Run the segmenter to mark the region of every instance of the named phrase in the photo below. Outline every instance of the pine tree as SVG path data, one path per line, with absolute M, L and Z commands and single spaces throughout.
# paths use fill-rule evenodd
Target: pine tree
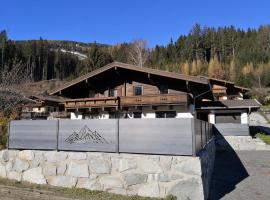
M 229 80 L 231 81 L 235 81 L 236 80 L 236 76 L 235 63 L 234 59 L 232 59 L 229 66 Z
M 218 56 L 214 56 L 214 58 L 210 60 L 208 67 L 208 75 L 211 77 L 219 79 L 223 79 L 225 74 L 224 70 L 223 70 L 219 61 L 217 57 Z
M 187 61 L 182 65 L 181 69 L 181 73 L 187 75 L 189 75 L 190 67 L 188 62 Z

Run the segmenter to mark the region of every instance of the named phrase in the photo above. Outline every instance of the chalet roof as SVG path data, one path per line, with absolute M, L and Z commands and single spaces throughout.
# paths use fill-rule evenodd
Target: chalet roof
M 198 76 L 209 80 L 215 82 L 221 83 L 225 86 L 228 85 L 232 85 L 236 88 L 243 91 L 244 92 L 250 91 L 250 89 L 245 87 L 235 85 L 235 83 L 231 81 L 224 80 L 210 77 L 204 76 L 200 76 L 202 75 Z
M 196 105 L 197 109 L 216 109 L 233 108 L 260 108 L 261 104 L 255 99 L 245 99 L 241 100 L 232 100 L 214 101 L 204 101 L 200 102 Z
M 52 102 L 61 103 L 69 99 L 67 98 L 65 98 L 60 96 L 50 95 L 51 96 L 47 95 L 42 94 L 38 95 L 33 95 L 29 97 L 30 99 L 37 100 L 48 101 Z
M 136 66 L 134 65 L 117 62 L 113 62 L 93 71 L 77 78 L 71 81 L 66 83 L 61 86 L 50 91 L 49 92 L 50 95 L 56 94 L 58 92 L 69 87 L 86 80 L 94 76 L 113 68 L 121 68 L 133 71 L 141 72 L 150 74 L 151 75 L 156 75 L 175 79 L 184 80 L 197 83 L 206 85 L 208 84 L 208 80 L 204 78 L 196 76 L 191 76 L 165 71 L 143 67 Z

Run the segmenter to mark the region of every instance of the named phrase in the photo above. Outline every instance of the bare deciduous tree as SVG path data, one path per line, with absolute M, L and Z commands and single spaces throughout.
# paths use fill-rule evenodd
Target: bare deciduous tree
M 131 45 L 129 52 L 129 61 L 133 64 L 140 67 L 144 66 L 148 58 L 149 54 L 149 52 L 147 48 L 147 41 L 142 39 L 137 39 L 139 40 L 134 40 Z
M 13 66 L 10 68 L 6 66 L 1 70 L 0 75 L 0 112 L 3 112 L 11 110 L 17 105 L 23 101 L 23 100 L 27 98 L 24 96 L 23 91 L 26 91 L 27 83 L 31 81 L 29 72 L 27 70 L 25 66 L 20 62 L 14 62 Z
M 258 80 L 258 84 L 260 89 L 262 89 L 261 80 L 264 70 L 264 65 L 263 64 L 259 64 L 255 70 L 254 69 L 254 74 L 255 76 Z

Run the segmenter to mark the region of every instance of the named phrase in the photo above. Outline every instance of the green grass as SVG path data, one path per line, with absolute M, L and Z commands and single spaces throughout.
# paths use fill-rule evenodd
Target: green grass
M 14 181 L 7 179 L 3 178 L 0 178 L 0 185 L 13 186 L 17 188 L 25 188 L 29 189 L 33 191 L 37 190 L 51 193 L 56 196 L 68 197 L 73 199 L 74 198 L 82 200 L 162 200 L 161 198 L 153 198 L 147 197 L 133 196 L 119 195 L 100 191 L 96 191 L 84 189 L 74 188 L 70 188 L 56 187 L 45 185 L 31 184 L 26 182 L 22 182 Z M 169 195 L 164 200 L 176 200 L 176 197 Z
M 267 144 L 270 145 L 270 135 L 266 135 L 265 133 L 260 133 L 262 132 L 258 133 L 255 135 L 256 137 L 261 139 L 262 140 Z

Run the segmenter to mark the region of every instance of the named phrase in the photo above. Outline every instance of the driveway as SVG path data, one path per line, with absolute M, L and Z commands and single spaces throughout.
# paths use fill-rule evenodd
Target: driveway
M 270 200 L 270 151 L 237 151 L 239 152 L 231 151 L 216 151 L 216 158 L 213 176 L 211 186 L 211 190 L 210 199 L 213 200 L 223 199 L 224 200 Z

